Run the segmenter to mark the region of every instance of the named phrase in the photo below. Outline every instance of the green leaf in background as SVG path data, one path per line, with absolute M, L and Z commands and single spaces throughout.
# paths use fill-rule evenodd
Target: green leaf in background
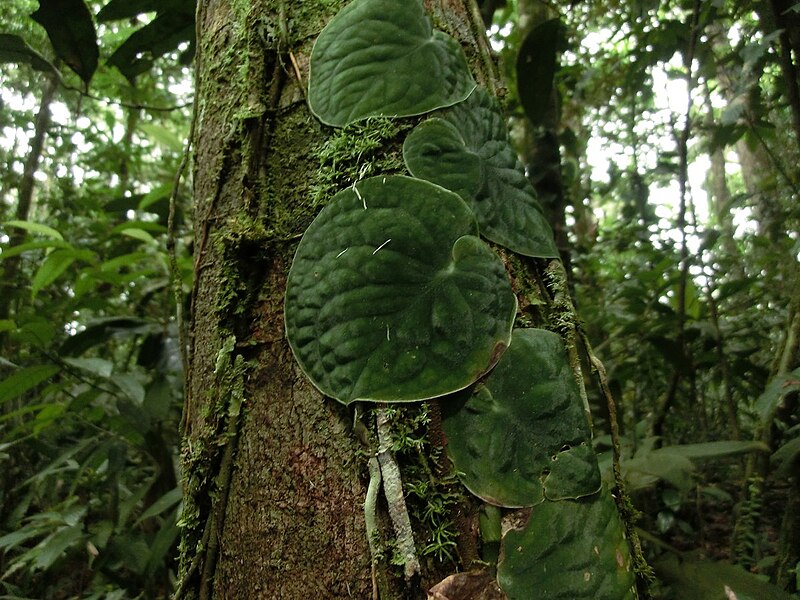
M 174 133 L 165 127 L 156 123 L 149 122 L 139 124 L 139 128 L 152 140 L 167 150 L 175 152 L 182 152 L 185 143 Z
M 19 396 L 43 382 L 61 370 L 59 366 L 53 365 L 36 365 L 18 370 L 0 382 L 0 405 Z
M 465 99 L 476 88 L 459 43 L 449 36 L 433 29 L 420 0 L 355 0 L 342 9 L 322 31 L 314 46 L 310 61 L 309 102 L 312 112 L 325 124 L 342 127 L 349 123 L 372 116 L 412 116 L 452 105 Z
M 108 379 L 125 394 L 129 398 L 134 401 L 137 406 L 141 406 L 145 396 L 145 389 L 134 375 L 127 373 L 116 373 Z
M 557 63 L 556 58 L 561 28 L 560 19 L 551 19 L 538 25 L 528 32 L 519 49 L 516 65 L 517 84 L 519 99 L 527 117 L 533 125 L 543 125 L 547 120 L 547 113 L 552 104 L 552 92 Z
M 144 511 L 135 522 L 135 526 L 149 518 L 159 515 L 163 512 L 179 503 L 182 498 L 182 490 L 180 487 L 176 487 L 165 494 L 157 500 Z
M 759 600 L 792 600 L 797 597 L 785 592 L 776 586 L 764 581 L 758 576 L 748 572 L 738 566 L 727 563 L 708 560 L 694 554 L 684 556 L 682 560 L 672 555 L 666 555 L 653 565 L 659 579 L 670 586 L 673 597 L 683 600 L 728 600 L 732 598 L 743 599 L 748 597 Z
M 40 71 L 54 71 L 53 65 L 34 49 L 22 38 L 16 35 L 4 33 L 0 33 L 0 63 L 30 64 L 33 69 Z
M 121 229 L 118 233 L 127 237 L 141 241 L 150 244 L 156 244 L 156 241 L 150 233 L 142 229 L 134 227 L 128 227 Z
M 425 181 L 399 176 L 369 178 L 337 194 L 315 219 L 301 241 L 288 277 L 285 310 L 287 338 L 304 372 L 322 392 L 345 403 L 357 400 L 410 401 L 437 397 L 467 387 L 495 363 L 509 342 L 517 304 L 501 261 L 477 236 L 477 225 L 468 207 L 457 195 Z
M 75 255 L 72 251 L 58 249 L 48 255 L 39 267 L 31 281 L 31 288 L 32 296 L 36 296 L 41 289 L 51 284 L 77 259 Z
M 786 394 L 800 390 L 800 367 L 791 372 L 777 376 L 769 383 L 764 391 L 756 401 L 755 408 L 763 425 L 768 426 Z
M 156 59 L 176 49 L 183 43 L 188 43 L 189 48 L 181 54 L 181 62 L 185 64 L 194 53 L 195 37 L 195 0 L 176 0 L 161 2 L 146 1 L 142 2 L 111 1 L 98 13 L 98 20 L 105 21 L 129 18 L 145 12 L 157 11 L 155 18 L 134 32 L 115 51 L 108 60 L 109 64 L 116 67 L 130 82 L 138 75 L 150 69 Z
M 486 380 L 474 390 L 442 403 L 443 428 L 448 440 L 447 450 L 460 479 L 471 492 L 490 504 L 508 507 L 532 506 L 548 499 L 576 498 L 596 493 L 602 484 L 596 458 L 590 442 L 590 432 L 577 387 L 566 359 L 564 346 L 557 334 L 540 329 L 515 329 L 510 346 Z
M 414 129 L 403 144 L 403 156 L 408 169 L 416 177 L 430 181 L 460 194 L 472 207 L 477 217 L 481 233 L 490 240 L 523 255 L 538 257 L 557 257 L 558 253 L 551 229 L 536 198 L 536 192 L 525 175 L 523 167 L 509 141 L 505 119 L 495 98 L 482 88 L 477 88 L 467 100 L 442 113 L 441 117 L 428 119 Z
M 512 528 L 503 537 L 500 561 L 498 565 L 498 582 L 510 600 L 530 600 L 533 596 L 538 600 L 634 600 L 636 596 L 630 553 L 616 506 L 609 492 L 604 489 L 600 493 L 577 500 L 547 501 L 532 508 L 528 522 L 520 528 Z
M 623 458 L 621 465 L 622 474 L 631 490 L 642 489 L 656 484 L 661 480 L 666 481 L 678 489 L 687 491 L 694 485 L 693 476 L 695 472 L 694 460 L 722 458 L 755 452 L 768 452 L 767 446 L 761 441 L 742 441 L 730 440 L 692 444 L 667 446 L 653 450 L 649 445 L 643 445 L 632 458 Z M 604 471 L 610 475 L 611 461 L 609 452 L 601 462 Z
M 58 57 L 74 71 L 75 71 L 87 86 L 97 68 L 99 53 L 97 37 L 91 14 L 83 0 L 40 0 L 39 8 L 30 16 L 44 27 Z
M 67 357 L 63 359 L 66 364 L 90 373 L 104 379 L 110 377 L 113 371 L 113 364 L 111 361 L 99 358 L 75 358 Z
M 166 5 L 170 5 L 176 2 L 167 0 L 111 0 L 97 13 L 97 18 L 98 22 L 126 19 L 132 18 L 144 13 L 151 12 L 155 12 Z
M 59 356 L 78 356 L 90 348 L 108 341 L 111 337 L 122 338 L 131 337 L 158 331 L 160 326 L 157 322 L 143 318 L 133 317 L 106 317 L 93 320 L 87 323 L 85 329 L 69 337 L 64 341 L 59 350 Z
M 51 227 L 41 224 L 28 221 L 14 220 L 3 222 L 3 226 L 7 226 L 20 228 L 32 233 L 43 235 L 58 240 L 63 241 L 63 237 L 60 232 Z
M 668 454 L 674 456 L 681 456 L 694 460 L 701 459 L 720 458 L 733 456 L 755 452 L 769 452 L 767 445 L 759 441 L 748 441 L 728 440 L 691 444 L 673 445 L 653 450 L 650 454 Z
M 4 250 L 0 254 L 0 260 L 4 260 L 33 250 L 54 248 L 73 249 L 75 248 L 70 244 L 61 240 L 55 239 L 49 239 L 45 240 L 41 240 L 20 244 Z
M 770 458 L 770 462 L 776 467 L 773 472 L 776 476 L 783 477 L 792 477 L 793 473 L 800 462 L 798 459 L 800 456 L 800 437 L 795 437 L 785 443 L 775 451 Z
M 34 569 L 47 569 L 64 553 L 71 547 L 81 544 L 84 534 L 82 530 L 84 525 L 81 523 L 75 525 L 61 528 L 45 539 L 30 552 Z

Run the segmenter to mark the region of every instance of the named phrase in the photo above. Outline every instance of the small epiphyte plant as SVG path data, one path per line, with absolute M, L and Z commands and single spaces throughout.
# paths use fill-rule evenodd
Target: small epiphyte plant
M 340 127 L 371 116 L 405 117 L 422 114 L 464 101 L 476 86 L 457 41 L 443 32 L 433 29 L 420 0 L 358 0 L 349 4 L 336 15 L 320 34 L 313 48 L 310 65 L 309 104 L 312 111 L 324 124 Z
M 486 238 L 519 254 L 535 257 L 554 258 L 559 256 L 550 227 L 543 213 L 534 189 L 525 175 L 523 167 L 509 141 L 505 120 L 497 100 L 482 88 L 476 88 L 468 99 L 424 121 L 413 130 L 404 143 L 403 152 L 406 165 L 413 176 L 433 182 L 456 192 L 470 205 L 476 216 L 482 233 Z
M 496 98 L 476 86 L 458 42 L 431 27 L 421 0 L 356 0 L 347 5 L 320 34 L 310 57 L 309 97 L 310 110 L 324 123 L 338 128 L 371 117 L 405 117 L 439 111 L 421 122 L 405 140 L 402 156 L 412 177 L 386 174 L 356 181 L 333 196 L 304 234 L 289 272 L 285 307 L 286 335 L 301 369 L 321 392 L 347 405 L 355 401 L 406 402 L 440 398 L 448 453 L 463 486 L 490 505 L 487 546 L 499 547 L 496 581 L 509 599 L 527 599 L 534 588 L 541 599 L 625 600 L 636 597 L 629 553 L 618 513 L 608 491 L 602 488 L 584 408 L 559 336 L 537 329 L 511 330 L 518 306 L 502 261 L 480 236 L 525 256 L 558 258 L 552 232 L 513 149 Z M 372 537 L 378 460 L 371 458 L 365 517 Z M 408 552 L 407 518 L 395 528 L 407 577 L 419 566 Z M 387 408 L 378 414 L 379 461 L 388 458 Z M 404 496 L 397 485 L 390 493 L 387 467 L 383 486 L 390 506 Z M 451 541 L 441 539 L 435 553 L 444 554 Z

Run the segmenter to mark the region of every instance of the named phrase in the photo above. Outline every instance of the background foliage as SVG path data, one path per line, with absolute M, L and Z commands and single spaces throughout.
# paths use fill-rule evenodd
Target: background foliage
M 510 85 L 504 99 L 516 145 L 556 233 L 587 336 L 608 372 L 623 437 L 623 472 L 638 510 L 646 554 L 661 577 L 654 594 L 690 599 L 684 581 L 701 576 L 714 594 L 734 579 L 753 598 L 798 591 L 800 493 L 796 475 L 800 453 L 798 414 L 800 307 L 798 170 L 800 143 L 797 67 L 799 6 L 789 2 L 638 0 L 633 2 L 485 0 L 481 7 Z M 164 598 L 173 587 L 180 495 L 176 462 L 183 376 L 170 270 L 169 242 L 176 248 L 179 279 L 187 290 L 191 278 L 188 183 L 173 190 L 189 128 L 194 1 L 13 1 L 0 7 L 0 247 L 0 594 L 10 598 Z M 609 473 L 610 415 L 599 390 L 590 388 L 595 444 Z M 173 235 L 169 235 L 170 196 L 174 195 Z M 688 571 L 702 556 L 707 568 Z

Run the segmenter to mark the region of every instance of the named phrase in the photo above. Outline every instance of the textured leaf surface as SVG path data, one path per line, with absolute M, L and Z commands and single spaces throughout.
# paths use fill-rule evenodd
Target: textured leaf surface
M 407 167 L 414 176 L 439 184 L 458 193 L 474 208 L 482 234 L 488 239 L 523 255 L 539 257 L 558 257 L 551 228 L 543 214 L 534 190 L 524 173 L 524 169 L 509 141 L 504 118 L 496 99 L 479 87 L 467 100 L 442 113 L 441 117 L 428 119 L 415 128 L 405 141 L 403 152 Z
M 501 556 L 498 566 L 498 582 L 510 600 L 529 600 L 534 597 L 540 600 L 633 600 L 635 596 L 630 554 L 615 504 L 609 493 L 604 491 L 579 500 L 547 501 L 533 508 L 527 524 L 519 529 L 510 529 L 503 538 Z
M 473 493 L 491 504 L 509 507 L 531 506 L 542 502 L 545 497 L 554 500 L 579 497 L 595 493 L 600 487 L 600 475 L 595 454 L 590 443 L 590 433 L 577 388 L 566 360 L 563 344 L 555 333 L 537 329 L 516 329 L 513 334 L 511 345 L 487 379 L 471 393 L 465 392 L 451 402 L 443 403 L 443 427 L 448 440 L 447 450 L 464 485 Z
M 310 66 L 309 101 L 312 112 L 327 125 L 340 126 L 371 116 L 411 116 L 452 105 L 465 99 L 476 87 L 459 44 L 449 36 L 433 29 L 424 11 L 421 0 L 355 0 L 338 13 L 320 34 L 312 52 Z
M 345 403 L 360 399 L 384 401 L 412 401 L 440 396 L 468 386 L 493 364 L 509 341 L 517 304 L 501 261 L 476 235 L 478 230 L 470 210 L 456 194 L 424 181 L 398 176 L 367 179 L 337 194 L 311 225 L 300 242 L 288 279 L 285 312 L 287 337 L 302 369 L 322 392 Z
M 82 0 L 40 0 L 40 7 L 30 16 L 45 28 L 57 55 L 88 85 L 97 67 L 99 54 L 96 32 L 90 11 Z

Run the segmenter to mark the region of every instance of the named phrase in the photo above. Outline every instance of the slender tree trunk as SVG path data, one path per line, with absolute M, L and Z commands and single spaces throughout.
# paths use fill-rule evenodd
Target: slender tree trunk
M 373 568 L 363 510 L 367 487 L 367 449 L 353 432 L 359 427 L 358 414 L 322 397 L 299 371 L 284 336 L 283 299 L 287 273 L 297 242 L 318 209 L 312 191 L 320 186 L 318 149 L 335 133 L 312 117 L 305 101 L 310 50 L 323 25 L 347 2 L 304 0 L 201 1 L 198 10 L 197 101 L 194 180 L 195 280 L 192 301 L 189 378 L 184 418 L 185 510 L 179 597 L 214 598 L 371 598 L 379 587 L 382 598 L 419 597 L 422 589 Z M 484 70 L 488 63 L 477 7 L 467 0 L 438 0 L 427 5 L 436 27 L 448 29 L 465 45 L 473 67 Z
M 58 79 L 52 75 L 47 77 L 42 94 L 40 105 L 34 124 L 34 135 L 30 145 L 30 149 L 25 161 L 22 179 L 18 191 L 18 200 L 14 218 L 18 220 L 28 220 L 34 196 L 35 182 L 34 177 L 40 163 L 44 145 L 51 119 L 50 108 L 59 85 Z M 15 291 L 19 287 L 17 282 L 20 265 L 21 256 L 17 255 L 3 261 L 2 276 L 0 280 L 0 320 L 9 318 Z M 9 248 L 18 245 L 24 241 L 27 232 L 21 229 L 13 229 L 9 235 Z M 0 350 L 3 346 L 5 341 L 4 334 L 0 334 Z
M 568 274 L 571 276 L 571 252 L 566 221 L 566 212 L 567 200 L 561 174 L 561 155 L 558 137 L 559 113 L 559 101 L 557 92 L 554 88 L 550 93 L 550 106 L 543 124 L 537 128 L 526 118 L 520 119 L 519 125 L 522 135 L 520 152 L 524 163 L 541 202 L 549 218 L 562 261 Z M 539 0 L 521 0 L 518 5 L 521 38 L 537 26 L 551 18 L 558 16 L 549 5 Z

